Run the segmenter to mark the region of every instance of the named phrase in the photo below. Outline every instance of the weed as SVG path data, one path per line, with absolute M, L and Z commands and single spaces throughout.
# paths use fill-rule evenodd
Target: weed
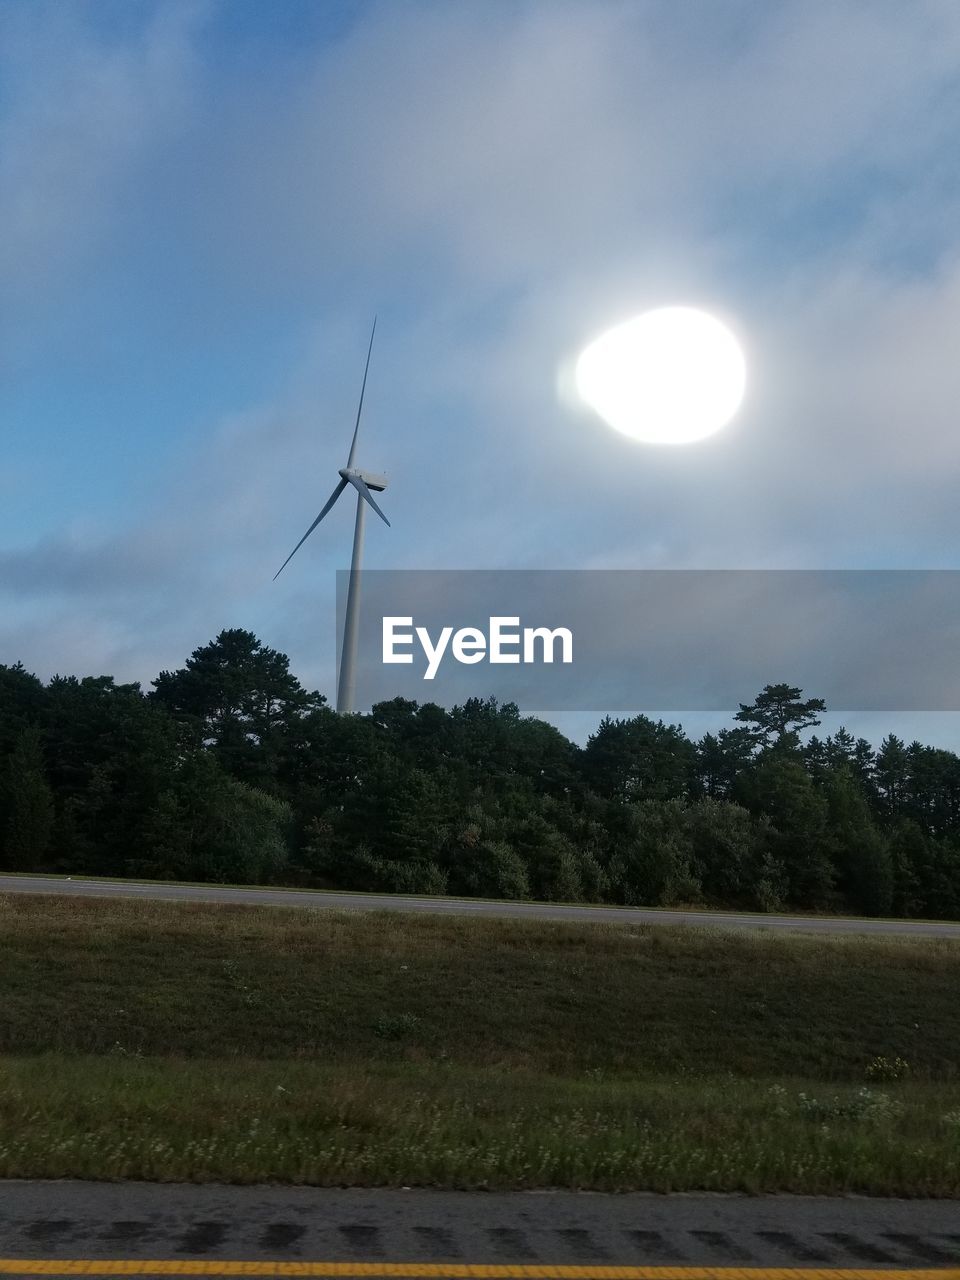
M 838 1097 L 821 1101 L 802 1092 L 798 1095 L 798 1111 L 809 1119 L 819 1122 L 831 1120 L 852 1120 L 878 1123 L 901 1116 L 903 1109 L 902 1104 L 887 1094 L 873 1091 L 862 1086 L 852 1097 L 842 1099 Z
M 865 1074 L 867 1079 L 873 1081 L 895 1081 L 903 1079 L 908 1075 L 910 1070 L 909 1063 L 902 1058 L 898 1056 L 890 1060 L 883 1056 L 876 1056 L 866 1069 Z
M 946 1116 L 960 1117 L 960 1090 L 939 1085 L 900 1084 L 897 1099 L 862 1088 L 823 1105 L 813 1124 L 795 1100 L 813 1097 L 814 1083 L 785 1077 L 763 1091 L 744 1080 L 611 1079 L 599 1083 L 527 1072 L 463 1067 L 439 1074 L 429 1063 L 327 1063 L 44 1056 L 0 1059 L 0 1177 L 126 1178 L 250 1183 L 265 1182 L 471 1188 L 575 1187 L 602 1190 L 789 1192 L 793 1193 L 960 1196 L 960 1146 Z
M 384 1040 L 400 1040 L 406 1038 L 419 1027 L 421 1020 L 417 1015 L 407 1012 L 396 1014 L 381 1014 L 374 1025 L 375 1034 Z

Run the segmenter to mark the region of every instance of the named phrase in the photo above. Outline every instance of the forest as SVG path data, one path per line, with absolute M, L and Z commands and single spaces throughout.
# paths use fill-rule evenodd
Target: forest
M 288 658 L 247 631 L 233 628 L 195 651 L 180 670 L 160 673 L 149 690 L 105 676 L 37 678 L 20 663 L 0 666 L 0 870 L 657 906 L 694 905 L 942 919 L 960 918 L 960 756 L 888 734 L 877 747 L 844 731 L 817 737 L 824 702 L 786 683 L 768 685 L 733 715 L 730 727 L 693 741 L 681 727 L 644 717 L 604 718 L 582 748 L 545 721 L 521 715 L 517 706 L 477 697 L 451 709 L 399 699 L 377 704 L 369 714 L 340 716 L 290 672 Z

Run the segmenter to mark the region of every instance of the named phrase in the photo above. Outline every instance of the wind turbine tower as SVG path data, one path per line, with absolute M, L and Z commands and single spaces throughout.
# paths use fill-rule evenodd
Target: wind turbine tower
M 360 576 L 363 548 L 366 504 L 389 526 L 389 521 L 373 497 L 371 491 L 382 492 L 388 484 L 384 475 L 364 471 L 354 466 L 360 420 L 376 325 L 375 316 L 368 348 L 354 432 L 346 466 L 339 470 L 340 481 L 314 521 L 274 576 L 274 581 L 317 526 L 329 512 L 348 485 L 357 490 L 357 506 L 352 556 L 343 631 L 337 699 L 337 712 L 342 713 L 352 712 L 355 692 L 355 669 L 357 653 Z

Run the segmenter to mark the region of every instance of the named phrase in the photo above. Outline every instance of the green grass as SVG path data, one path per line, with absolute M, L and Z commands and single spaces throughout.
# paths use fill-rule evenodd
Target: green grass
M 707 1071 L 754 1077 L 793 1074 L 817 1079 L 860 1081 L 866 1064 L 878 1055 L 906 1058 L 917 1079 L 956 1079 L 960 1073 L 960 945 L 952 940 L 811 937 L 702 929 L 443 917 L 387 912 L 358 913 L 8 895 L 0 898 L 0 1053 L 109 1053 L 117 1043 L 130 1052 L 205 1057 L 305 1058 L 338 1061 L 451 1058 L 464 1064 L 518 1066 L 559 1074 L 595 1067 L 636 1072 Z M 398 1041 L 378 1035 L 377 1019 L 406 1014 L 418 1020 Z
M 366 1068 L 310 1063 L 54 1057 L 0 1059 L 0 1177 L 64 1177 L 503 1189 L 547 1187 L 667 1191 L 688 1190 L 960 1196 L 960 1090 L 913 1083 L 822 1091 L 812 1098 L 807 1083 L 789 1079 L 770 1087 L 727 1078 L 638 1080 L 553 1078 L 527 1072 L 401 1063 Z
M 952 940 L 828 937 L 684 927 L 619 925 L 0 895 L 0 1175 L 306 1182 L 322 1184 L 748 1190 L 960 1196 L 960 944 Z M 906 1060 L 894 1080 L 876 1079 L 876 1058 Z

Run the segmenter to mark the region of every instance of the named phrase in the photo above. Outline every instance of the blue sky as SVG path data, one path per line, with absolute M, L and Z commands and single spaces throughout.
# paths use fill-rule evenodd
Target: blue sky
M 339 506 L 274 585 L 272 575 L 325 500 L 345 459 L 371 315 L 380 315 L 361 444 L 363 465 L 388 471 L 390 529 L 370 526 L 370 567 L 958 568 L 960 250 L 960 7 L 952 0 L 689 0 L 516 0 L 338 1 L 0 0 L 0 662 L 21 659 L 40 674 L 108 672 L 146 682 L 227 626 L 245 626 L 287 653 L 302 679 L 332 695 L 334 572 L 349 556 L 350 504 Z M 750 367 L 746 405 L 731 428 L 689 449 L 642 446 L 613 433 L 558 391 L 564 368 L 597 330 L 650 306 L 701 304 L 726 317 L 743 339 Z M 954 733 L 942 720 L 917 729 L 930 740 Z

